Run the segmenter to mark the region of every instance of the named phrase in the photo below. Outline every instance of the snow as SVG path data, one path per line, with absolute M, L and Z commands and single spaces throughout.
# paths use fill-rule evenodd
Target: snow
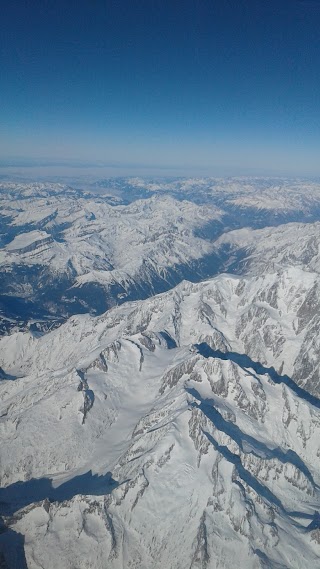
M 54 548 L 59 554 L 62 569 L 72 560 L 80 567 L 89 562 L 97 569 L 102 568 L 106 555 L 110 567 L 119 568 L 134 558 L 140 567 L 184 567 L 192 558 L 220 555 L 222 567 L 232 568 L 237 557 L 248 567 L 258 567 L 258 558 L 252 551 L 258 549 L 266 555 L 270 566 L 277 562 L 286 567 L 300 567 L 304 557 L 312 567 L 318 551 L 315 543 L 311 546 L 305 528 L 312 519 L 319 500 L 318 490 L 320 465 L 317 455 L 320 424 L 320 408 L 305 400 L 283 383 L 274 383 L 268 373 L 259 373 L 248 363 L 246 368 L 229 360 L 203 356 L 191 347 L 206 337 L 215 338 L 215 329 L 228 339 L 230 353 L 249 353 L 252 362 L 257 361 L 254 341 L 251 349 L 245 345 L 247 336 L 253 338 L 253 329 L 263 329 L 276 322 L 284 338 L 282 353 L 294 361 L 306 333 L 302 331 L 298 340 L 293 330 L 293 314 L 288 308 L 304 283 L 303 296 L 319 277 L 293 267 L 284 273 L 258 277 L 240 277 L 225 275 L 195 285 L 185 281 L 173 290 L 144 301 L 128 303 L 96 318 L 84 315 L 72 318 L 59 328 L 37 339 L 23 332 L 1 339 L 2 367 L 26 376 L 14 381 L 3 381 L 1 387 L 2 441 L 2 479 L 9 492 L 14 481 L 47 478 L 52 479 L 52 492 L 63 491 L 65 485 L 92 472 L 97 481 L 110 472 L 116 485 L 107 496 L 101 496 L 99 486 L 92 486 L 92 495 L 76 495 L 60 506 L 58 501 L 51 502 L 49 519 L 40 503 L 21 511 L 14 528 L 26 536 L 25 549 L 29 568 L 39 563 L 49 569 L 54 566 L 49 553 Z M 78 390 L 80 375 L 80 370 L 95 398 L 83 424 L 83 392 Z M 277 308 L 258 298 L 266 297 L 277 281 Z M 266 344 L 264 355 L 270 365 L 276 365 L 271 351 Z M 171 335 L 177 346 L 169 348 L 161 330 Z M 100 352 L 107 363 L 107 370 L 99 369 Z M 246 315 L 253 307 L 257 314 L 246 321 Z M 293 544 L 299 544 L 298 553 L 293 557 Z M 240 336 L 236 332 L 239 321 L 243 323 Z M 145 346 L 142 333 L 151 339 Z M 87 550 L 95 542 L 94 554 Z M 203 303 L 208 307 L 203 319 Z
M 73 285 L 75 289 L 89 283 L 95 283 L 107 288 L 117 283 L 128 294 L 137 287 L 152 290 L 159 280 L 169 286 L 167 280 L 170 270 L 175 273 L 179 267 L 188 266 L 212 252 L 212 245 L 207 240 L 195 236 L 196 230 L 209 221 L 219 221 L 221 216 L 220 208 L 198 206 L 190 202 L 175 200 L 169 196 L 156 196 L 149 200 L 140 200 L 126 206 L 112 206 L 100 199 L 86 199 L 82 197 L 68 195 L 64 196 L 49 195 L 55 217 L 44 224 L 47 231 L 35 230 L 19 233 L 4 249 L 0 250 L 0 271 L 4 274 L 9 272 L 14 273 L 17 267 L 25 268 L 40 267 L 48 274 L 47 282 L 54 280 L 59 275 L 65 275 L 68 280 L 69 287 Z M 23 229 L 26 219 L 21 217 L 21 210 L 30 217 L 29 222 L 35 223 L 38 212 L 48 200 L 37 195 L 31 205 L 29 200 L 22 199 L 11 205 L 12 214 L 15 214 L 14 225 L 20 225 Z M 32 284 L 27 293 L 37 300 L 38 288 Z M 45 237 L 50 237 L 50 242 L 40 246 Z M 58 239 L 56 238 L 57 230 L 61 226 L 62 230 Z M 10 295 L 15 284 L 10 282 Z M 35 244 L 35 250 L 30 250 L 31 244 Z M 21 283 L 17 283 L 16 287 L 20 291 Z
M 185 280 L 167 292 L 116 306 L 96 317 L 87 314 L 71 316 L 65 323 L 43 336 L 21 331 L 0 338 L 0 365 L 5 379 L 0 379 L 1 501 L 5 524 L 11 528 L 0 535 L 0 550 L 22 567 L 18 544 L 29 569 L 55 569 L 59 558 L 59 569 L 124 569 L 159 569 L 259 567 L 290 569 L 319 566 L 320 542 L 317 513 L 320 509 L 320 386 L 319 223 L 286 223 L 274 228 L 232 230 L 213 241 L 196 233 L 209 222 L 221 222 L 224 204 L 260 211 L 294 211 L 302 206 L 301 188 L 305 189 L 305 214 L 319 201 L 319 185 L 311 183 L 260 179 L 153 181 L 130 179 L 131 186 L 154 192 L 153 197 L 114 207 L 90 194 L 86 197 L 62 186 L 5 184 L 4 204 L 13 216 L 9 226 L 22 229 L 1 252 L 4 271 L 23 266 L 51 266 L 53 279 L 71 263 L 74 272 L 73 291 L 92 281 L 105 286 L 115 281 L 127 290 L 138 277 L 146 284 L 153 270 L 165 273 L 178 264 L 188 263 L 229 246 L 233 261 L 226 260 L 225 269 L 241 269 L 242 274 L 226 273 L 196 283 Z M 172 191 L 184 196 L 196 190 L 212 202 L 210 206 L 170 197 Z M 32 221 L 45 222 L 43 228 L 24 230 L 29 211 Z M 25 252 L 21 248 L 40 243 L 49 235 L 51 242 Z
M 6 247 L 6 251 L 16 251 L 28 247 L 33 244 L 37 244 L 37 243 L 47 239 L 51 236 L 49 234 L 43 231 L 39 231 L 35 230 L 36 231 L 31 231 L 27 233 L 23 233 L 16 236 Z
M 260 271 L 280 270 L 285 266 L 302 267 L 306 270 L 320 272 L 320 222 L 313 223 L 290 223 L 276 227 L 254 230 L 250 228 L 246 228 L 229 232 L 223 235 L 216 241 L 215 245 L 218 250 L 222 246 L 228 245 L 232 248 L 231 253 L 240 251 L 245 251 L 242 262 L 251 270 L 256 273 Z

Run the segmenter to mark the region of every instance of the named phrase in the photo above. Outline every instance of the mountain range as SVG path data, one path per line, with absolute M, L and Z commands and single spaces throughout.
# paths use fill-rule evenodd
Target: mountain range
M 318 568 L 320 555 L 320 357 L 319 183 L 294 180 L 248 179 L 159 180 L 124 179 L 101 181 L 85 191 L 51 184 L 2 183 L 3 224 L 0 275 L 2 283 L 2 335 L 0 349 L 1 510 L 0 564 L 10 569 L 54 569 L 85 569 L 159 568 L 178 569 L 230 569 L 234 567 L 283 569 Z

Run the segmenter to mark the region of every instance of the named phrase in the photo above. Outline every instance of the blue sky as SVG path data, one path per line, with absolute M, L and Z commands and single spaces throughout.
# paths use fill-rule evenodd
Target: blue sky
M 56 160 L 111 164 L 135 170 L 171 168 L 188 175 L 192 171 L 214 175 L 254 173 L 320 175 L 319 159 L 320 141 L 320 0 L 169 0 L 64 0 L 6 0 L 1 16 L 0 150 L 2 159 Z

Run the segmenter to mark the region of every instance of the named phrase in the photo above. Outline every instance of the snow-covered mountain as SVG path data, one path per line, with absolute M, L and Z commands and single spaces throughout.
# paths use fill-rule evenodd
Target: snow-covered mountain
M 242 227 L 256 228 L 279 225 L 284 222 L 309 222 L 320 219 L 320 185 L 314 181 L 250 178 L 232 179 L 185 179 L 149 181 L 133 178 L 100 181 L 83 191 L 59 184 L 4 182 L 0 184 L 1 225 L 0 230 L 0 274 L 1 292 L 0 301 L 0 331 L 30 326 L 42 330 L 49 329 L 70 315 L 88 311 L 97 314 L 116 304 L 129 300 L 140 299 L 170 289 L 184 279 L 200 280 L 221 272 L 222 267 L 230 267 L 230 252 L 222 247 L 217 258 L 213 242 L 221 235 Z
M 98 182 L 95 194 L 56 184 L 3 184 L 0 194 L 3 213 L 0 258 L 1 297 L 4 336 L 0 340 L 0 515 L 0 567 L 7 569 L 186 569 L 284 569 L 319 568 L 320 551 L 320 342 L 319 185 L 314 182 L 257 179 L 148 181 L 131 179 Z
M 57 558 L 61 569 L 73 566 L 80 568 L 164 567 L 173 568 L 196 567 L 264 567 L 285 568 L 316 567 L 320 552 L 319 517 L 320 499 L 319 492 L 320 388 L 313 379 L 318 372 L 319 350 L 313 314 L 304 308 L 319 280 L 318 274 L 291 268 L 280 274 L 244 277 L 225 275 L 195 285 L 185 281 L 173 290 L 144 301 L 126 303 L 98 317 L 74 316 L 59 328 L 39 338 L 23 331 L 1 339 L 1 366 L 8 379 L 1 384 L 2 461 L 1 468 L 3 509 L 12 534 L 4 533 L 0 544 L 14 567 L 13 551 L 17 552 L 22 538 L 27 568 L 55 567 Z M 300 363 L 307 343 L 308 362 Z
M 74 313 L 91 311 L 101 313 L 111 306 L 127 299 L 145 298 L 150 295 L 172 287 L 184 278 L 202 277 L 208 274 L 206 268 L 212 261 L 212 244 L 196 233 L 210 223 L 220 232 L 222 212 L 215 206 L 202 206 L 186 201 L 179 201 L 169 196 L 155 196 L 150 199 L 137 201 L 125 206 L 113 206 L 104 199 L 91 195 L 87 196 L 58 188 L 34 187 L 27 186 L 24 194 L 20 188 L 10 188 L 3 192 L 2 199 L 4 222 L 3 246 L 0 252 L 0 278 L 2 293 L 3 313 L 10 317 L 10 300 L 16 296 L 29 304 L 29 319 L 34 317 L 35 307 L 42 310 L 45 317 L 64 317 Z M 28 305 L 24 310 L 28 318 Z
M 215 243 L 217 253 L 223 261 L 223 269 L 240 273 L 251 273 L 258 274 L 264 272 L 277 271 L 289 266 L 302 268 L 308 271 L 320 272 L 320 222 L 313 223 L 294 223 L 282 224 L 277 227 L 270 227 L 255 230 L 249 227 L 224 233 Z
M 179 199 L 186 199 L 199 203 L 214 203 L 227 212 L 236 223 L 257 227 L 272 226 L 285 222 L 296 221 L 314 221 L 319 219 L 320 213 L 320 186 L 319 181 L 296 179 L 248 177 L 236 178 L 183 178 L 167 180 L 148 180 L 140 178 L 121 179 L 117 181 L 110 179 L 97 181 L 93 187 L 108 191 L 115 191 L 117 196 L 125 200 L 156 195 L 171 195 Z

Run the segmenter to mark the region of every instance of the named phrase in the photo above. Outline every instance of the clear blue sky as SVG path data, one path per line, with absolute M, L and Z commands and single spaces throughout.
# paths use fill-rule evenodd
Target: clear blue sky
M 19 158 L 81 161 L 155 167 L 164 166 L 202 170 L 207 173 L 283 173 L 320 175 L 320 13 L 320 0 L 85 0 L 4 0 L 1 11 L 0 50 L 0 151 L 2 159 Z

